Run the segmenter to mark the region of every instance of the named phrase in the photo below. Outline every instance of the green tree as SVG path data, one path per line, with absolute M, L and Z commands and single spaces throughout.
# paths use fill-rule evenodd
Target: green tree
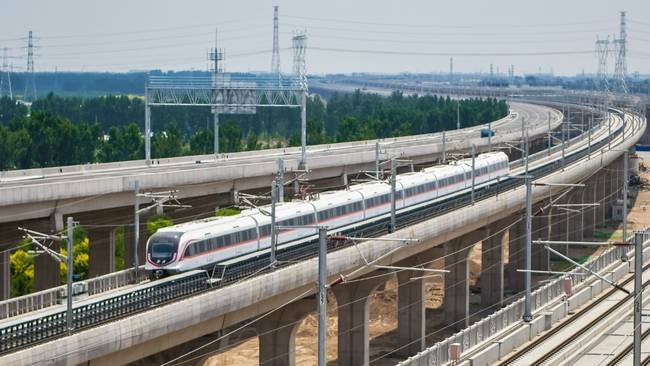
M 256 150 L 258 147 L 258 139 L 257 135 L 254 131 L 250 130 L 247 135 L 246 144 L 246 150 L 251 151 Z
M 11 273 L 11 297 L 26 295 L 32 292 L 34 283 L 34 257 L 24 249 L 18 249 L 12 253 L 10 257 L 11 267 L 10 271 Z
M 183 143 L 180 131 L 176 125 L 171 125 L 168 130 L 160 132 L 154 135 L 152 139 L 152 156 L 155 158 L 163 158 L 180 156 L 182 155 Z
M 149 235 L 153 235 L 158 229 L 165 227 L 172 226 L 173 224 L 173 220 L 163 215 L 156 215 L 158 216 L 153 216 L 147 220 L 147 230 Z
M 223 152 L 237 152 L 241 150 L 242 131 L 236 120 L 230 120 L 223 124 L 222 132 L 220 135 L 220 144 L 223 148 Z
M 214 148 L 214 131 L 207 129 L 199 129 L 191 138 L 189 143 L 190 145 L 190 153 L 194 155 L 209 154 L 213 152 Z

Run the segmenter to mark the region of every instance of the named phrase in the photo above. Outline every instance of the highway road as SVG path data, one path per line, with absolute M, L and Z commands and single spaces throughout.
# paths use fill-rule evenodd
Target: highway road
M 93 164 L 0 172 L 0 188 L 36 184 L 44 184 L 63 181 L 70 182 L 104 177 L 127 176 L 174 170 L 178 171 L 205 168 L 212 168 L 231 165 L 241 165 L 273 161 L 280 159 L 299 159 L 300 149 L 296 147 L 247 152 L 219 154 L 217 158 L 212 155 L 203 155 L 153 160 L 154 164 L 147 166 L 144 160 L 113 163 Z M 492 127 L 497 135 L 520 133 L 523 118 L 531 125 L 546 131 L 549 115 L 555 123 L 562 115 L 556 110 L 545 106 L 512 102 L 510 115 L 493 123 Z M 307 151 L 308 167 L 309 161 L 339 154 L 374 150 L 376 140 L 308 146 Z M 428 144 L 442 144 L 442 133 L 427 134 L 379 140 L 381 149 Z M 446 132 L 446 139 L 449 144 L 478 137 L 480 129 L 485 128 L 484 125 Z
M 290 172 L 299 169 L 300 147 L 213 155 L 191 156 L 153 160 L 152 166 L 147 166 L 144 160 L 11 171 L 0 173 L 0 223 L 5 223 L 49 217 L 54 213 L 63 215 L 130 206 L 133 202 L 133 193 L 135 181 L 139 182 L 141 190 L 164 190 L 172 187 L 179 191 L 178 198 L 188 198 L 268 187 L 270 180 L 278 171 L 277 160 L 283 159 L 285 171 Z M 382 139 L 308 146 L 307 157 L 308 179 L 332 178 L 356 173 L 374 166 L 376 143 L 380 146 L 380 158 L 397 157 L 407 157 L 417 163 L 430 162 L 439 158 L 443 149 L 442 133 Z M 561 124 L 563 115 L 557 109 L 533 104 L 511 103 L 511 114 L 500 120 L 493 122 L 492 126 L 496 133 L 490 141 L 494 145 L 508 141 L 515 142 L 520 139 L 522 120 L 526 119 L 530 138 L 545 136 L 550 126 L 554 129 Z M 480 151 L 487 151 L 489 139 L 480 137 L 479 130 L 482 126 L 446 132 L 445 150 L 450 151 L 469 151 L 473 144 Z

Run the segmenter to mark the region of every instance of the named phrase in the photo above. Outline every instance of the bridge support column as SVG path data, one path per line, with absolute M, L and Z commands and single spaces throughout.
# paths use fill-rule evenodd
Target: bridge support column
M 589 238 L 593 237 L 596 223 L 596 207 L 591 206 L 585 208 L 583 212 L 583 237 Z M 588 204 L 592 204 L 597 202 L 596 196 L 597 184 L 593 177 L 586 182 L 586 187 L 583 191 L 584 193 L 583 197 L 583 202 Z
M 416 354 L 425 349 L 426 319 L 425 314 L 426 310 L 425 301 L 425 285 L 423 279 L 409 280 L 414 277 L 419 277 L 425 274 L 420 271 L 397 271 L 398 287 L 398 324 L 397 328 L 398 346 L 397 354 L 402 357 L 408 357 Z M 408 267 L 419 266 L 436 258 L 432 256 L 436 251 L 432 249 L 429 254 L 424 256 L 420 255 L 409 258 L 396 264 L 397 266 Z
M 568 237 L 570 241 L 583 241 L 583 224 L 582 219 L 583 217 L 584 207 L 575 206 L 577 207 L 569 207 L 569 209 L 573 211 L 568 211 L 569 219 L 569 233 Z M 574 189 L 573 193 L 570 198 L 569 203 L 574 204 L 582 204 L 582 200 L 583 194 L 580 189 Z
M 5 300 L 10 298 L 11 294 L 11 274 L 10 251 L 3 251 L 0 257 L 0 261 L 2 262 L 0 269 L 0 301 Z
M 596 202 L 600 203 L 596 208 L 596 224 L 600 226 L 604 224 L 605 220 L 605 214 L 607 205 L 606 200 L 606 172 L 602 171 L 598 173 L 596 178 L 597 184 L 597 193 Z
M 34 282 L 34 291 L 40 291 L 61 285 L 59 263 L 48 255 L 43 254 L 36 257 L 34 263 L 34 273 L 35 277 Z M 62 214 L 56 212 L 51 215 L 47 228 L 43 228 L 45 232 L 53 233 L 59 233 L 63 231 L 64 227 L 64 219 Z M 55 240 L 50 247 L 53 250 L 58 252 L 60 250 L 62 243 Z
M 468 255 L 474 244 L 481 240 L 485 235 L 485 230 L 477 230 L 460 237 L 444 244 L 445 256 L 445 268 L 451 272 L 445 274 L 444 308 L 445 318 L 452 328 L 461 329 L 469 325 L 469 270 Z
M 115 269 L 115 230 L 112 228 L 100 228 L 88 230 L 89 248 L 89 273 L 89 277 L 95 277 L 110 273 L 112 273 Z
M 517 272 L 517 269 L 523 268 L 525 257 L 525 242 L 526 236 L 525 221 L 522 219 L 510 227 L 509 232 L 509 249 L 508 280 L 509 288 L 517 292 L 523 291 L 524 287 L 524 274 L 520 272 Z
M 259 335 L 259 364 L 273 366 L 291 366 L 295 365 L 295 340 L 296 332 L 300 324 L 300 320 L 310 313 L 316 311 L 317 307 L 315 299 L 303 299 L 287 305 L 264 318 L 257 327 Z
M 124 258 L 125 268 L 132 268 L 134 261 L 134 252 L 135 248 L 134 239 L 134 230 L 132 225 L 128 226 L 128 225 L 124 227 Z M 140 265 L 145 264 L 145 254 L 146 244 L 148 237 L 148 233 L 146 223 L 146 218 L 141 218 L 140 222 L 139 243 L 139 252 L 138 256 Z
M 549 226 L 551 221 L 547 211 L 533 217 L 532 224 L 532 240 L 550 240 L 550 230 Z M 549 270 L 550 266 L 549 259 L 549 253 L 541 244 L 532 244 L 532 261 L 531 265 L 533 270 Z M 537 212 L 539 210 L 534 209 L 533 212 Z
M 332 288 L 337 300 L 338 306 L 338 366 L 355 366 L 368 364 L 369 360 L 369 340 L 368 336 L 369 318 L 369 296 L 378 286 L 386 281 L 386 277 L 381 277 L 355 282 L 338 284 Z
M 12 252 L 8 249 L 14 248 L 22 241 L 22 232 L 17 229 L 18 223 L 11 223 L 9 224 L 4 224 L 0 225 L 0 274 L 0 301 L 8 299 L 11 297 L 11 261 L 10 261 Z M 29 225 L 25 225 L 23 226 L 30 227 Z
M 606 187 L 605 210 L 605 221 L 612 219 L 612 208 L 613 204 L 618 196 L 616 193 L 617 188 L 615 184 L 616 180 L 616 172 L 611 170 L 615 170 L 615 164 L 611 164 L 607 169 L 606 181 L 607 189 Z
M 503 302 L 504 281 L 503 248 L 503 241 L 506 230 L 503 229 L 508 225 L 510 221 L 503 220 L 489 226 L 488 231 L 489 238 L 482 241 L 482 251 L 480 283 L 481 293 L 481 302 L 482 306 L 487 307 L 494 305 L 499 305 L 493 309 L 488 310 L 495 310 L 499 308 Z

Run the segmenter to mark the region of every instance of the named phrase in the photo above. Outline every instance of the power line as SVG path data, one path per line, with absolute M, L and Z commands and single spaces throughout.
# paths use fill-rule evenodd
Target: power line
M 562 51 L 549 51 L 527 52 L 503 52 L 499 53 L 491 52 L 431 52 L 409 51 L 376 50 L 360 49 L 347 49 L 339 48 L 317 47 L 310 47 L 310 50 L 344 53 L 369 54 L 386 55 L 419 56 L 443 56 L 448 57 L 452 56 L 473 57 L 493 57 L 528 56 L 542 56 L 567 55 L 594 54 L 594 51 L 590 50 Z
M 417 28 L 453 29 L 475 29 L 498 28 L 503 28 L 507 29 L 514 28 L 530 28 L 549 27 L 602 24 L 605 20 L 598 20 L 582 22 L 558 23 L 537 24 L 517 25 L 444 25 L 424 24 L 402 23 L 373 22 L 365 21 L 328 18 L 313 17 L 293 15 L 287 15 L 286 17 L 295 19 L 312 20 L 327 22 L 380 26 L 398 27 Z
M 370 29 L 348 28 L 320 26 L 309 24 L 285 23 L 286 24 L 293 27 L 312 29 L 318 29 L 334 31 L 362 33 L 399 34 L 415 36 L 425 36 L 429 37 L 433 36 L 437 37 L 444 36 L 469 36 L 473 37 L 480 36 L 518 36 L 522 35 L 533 36 L 545 36 L 549 34 L 555 34 L 566 35 L 567 31 L 545 31 L 542 33 L 538 31 L 532 32 L 474 32 L 470 33 L 448 32 L 450 33 L 433 32 L 428 34 L 424 32 L 406 32 L 395 30 L 378 30 Z M 609 33 L 613 32 L 616 28 L 607 28 L 603 29 L 599 29 L 572 31 L 570 33 L 578 33 L 591 34 L 600 32 Z

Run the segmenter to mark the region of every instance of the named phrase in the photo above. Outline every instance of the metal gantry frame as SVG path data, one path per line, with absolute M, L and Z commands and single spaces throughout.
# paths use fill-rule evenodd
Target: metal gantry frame
M 282 75 L 264 74 L 260 75 L 244 74 L 215 73 L 210 77 L 186 77 L 150 76 L 145 87 L 145 158 L 149 166 L 151 159 L 151 106 L 196 106 L 211 107 L 216 116 L 220 114 L 248 114 L 255 113 L 257 107 L 285 107 L 301 109 L 301 156 L 300 163 L 304 166 L 306 159 L 306 96 L 308 89 L 305 75 Z M 217 138 L 219 125 L 218 117 L 215 117 L 215 139 Z M 218 143 L 215 143 L 215 155 L 219 153 L 218 148 Z

